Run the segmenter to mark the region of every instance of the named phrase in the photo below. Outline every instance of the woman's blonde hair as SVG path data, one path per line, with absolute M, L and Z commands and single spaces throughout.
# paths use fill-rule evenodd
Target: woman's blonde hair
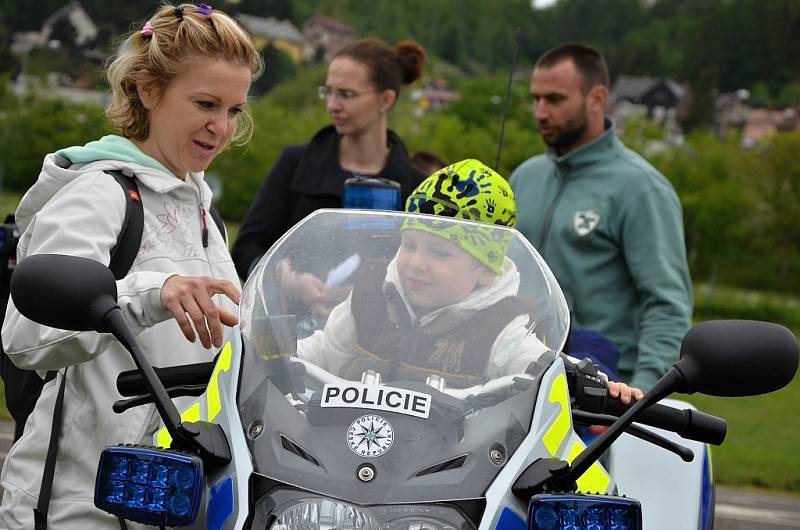
M 263 72 L 263 62 L 249 35 L 229 16 L 206 5 L 181 4 L 177 6 L 162 5 L 142 29 L 131 32 L 123 41 L 116 56 L 112 58 L 106 73 L 111 90 L 111 100 L 106 110 L 106 115 L 113 125 L 119 128 L 124 137 L 140 141 L 146 139 L 150 132 L 149 114 L 139 97 L 138 86 L 161 95 L 171 81 L 182 72 L 187 59 L 193 56 L 219 58 L 249 66 L 254 80 Z M 253 122 L 249 114 L 241 112 L 232 143 L 246 143 L 252 134 Z

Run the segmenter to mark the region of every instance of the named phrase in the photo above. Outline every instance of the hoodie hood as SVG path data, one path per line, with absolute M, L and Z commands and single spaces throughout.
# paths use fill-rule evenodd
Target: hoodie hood
M 120 170 L 127 174 L 135 175 L 139 182 L 159 193 L 165 193 L 179 187 L 198 189 L 203 202 L 207 208 L 210 201 L 211 193 L 205 182 L 203 173 L 191 173 L 187 181 L 181 180 L 159 162 L 141 151 L 133 142 L 120 136 L 108 135 L 99 140 L 90 142 L 83 146 L 78 146 L 62 149 L 46 156 L 38 179 L 22 198 L 16 211 L 16 221 L 22 233 L 26 229 L 34 215 L 54 196 L 65 186 L 83 174 L 93 171 Z
M 423 326 L 430 322 L 445 312 L 465 312 L 481 310 L 498 302 L 507 296 L 516 295 L 519 289 L 520 281 L 520 275 L 513 261 L 506 257 L 499 273 L 492 284 L 474 290 L 460 302 L 434 310 L 420 317 L 416 315 L 402 288 L 397 269 L 397 258 L 395 257 L 387 266 L 386 282 L 392 285 L 398 292 L 413 322 L 418 321 L 418 325 Z
M 120 136 L 112 135 L 107 135 L 96 141 L 90 142 L 83 146 L 75 146 L 59 150 L 55 154 L 68 160 L 73 165 L 84 165 L 92 162 L 104 160 L 115 160 L 119 162 L 126 162 L 168 173 L 172 172 L 158 161 L 142 152 L 131 140 Z

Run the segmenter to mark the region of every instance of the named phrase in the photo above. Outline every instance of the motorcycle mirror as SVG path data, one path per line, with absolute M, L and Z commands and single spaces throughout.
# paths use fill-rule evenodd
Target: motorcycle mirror
M 674 366 L 683 376 L 684 384 L 675 391 L 688 394 L 696 392 L 717 396 L 743 396 L 765 394 L 786 386 L 795 376 L 798 366 L 798 343 L 791 331 L 781 325 L 768 322 L 744 320 L 717 320 L 699 323 L 688 332 L 682 343 L 679 361 Z
M 28 319 L 55 328 L 78 331 L 105 331 L 105 316 L 117 306 L 117 292 L 115 279 L 112 272 L 103 264 L 87 258 L 55 254 L 36 254 L 24 258 L 17 265 L 11 277 L 10 292 L 16 308 Z

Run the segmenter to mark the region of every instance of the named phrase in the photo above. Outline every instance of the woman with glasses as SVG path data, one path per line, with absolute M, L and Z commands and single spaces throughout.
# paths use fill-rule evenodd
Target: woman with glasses
M 425 60 L 425 50 L 415 41 L 403 41 L 392 47 L 379 39 L 362 39 L 348 45 L 336 54 L 329 65 L 325 84 L 317 89 L 319 96 L 324 102 L 333 123 L 316 133 L 307 144 L 287 146 L 267 176 L 243 220 L 232 253 L 238 273 L 244 280 L 263 254 L 294 224 L 318 208 L 341 208 L 345 179 L 356 176 L 384 177 L 400 183 L 403 204 L 410 193 L 426 176 L 412 164 L 400 137 L 387 127 L 387 114 L 397 101 L 401 86 L 420 78 Z M 304 270 L 302 263 L 291 263 L 281 272 L 298 283 L 302 306 L 313 308 L 324 314 L 339 301 L 320 278 L 328 271 Z

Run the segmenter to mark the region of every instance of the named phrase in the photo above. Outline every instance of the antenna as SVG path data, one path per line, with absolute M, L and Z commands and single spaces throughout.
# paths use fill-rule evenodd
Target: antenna
M 519 46 L 519 41 L 521 40 L 522 28 L 518 25 L 514 31 L 514 37 L 512 57 L 512 62 L 509 73 L 508 80 L 501 121 L 496 160 L 495 166 L 494 170 L 499 171 L 502 149 L 504 138 L 504 133 L 510 101 L 513 76 L 516 65 Z

